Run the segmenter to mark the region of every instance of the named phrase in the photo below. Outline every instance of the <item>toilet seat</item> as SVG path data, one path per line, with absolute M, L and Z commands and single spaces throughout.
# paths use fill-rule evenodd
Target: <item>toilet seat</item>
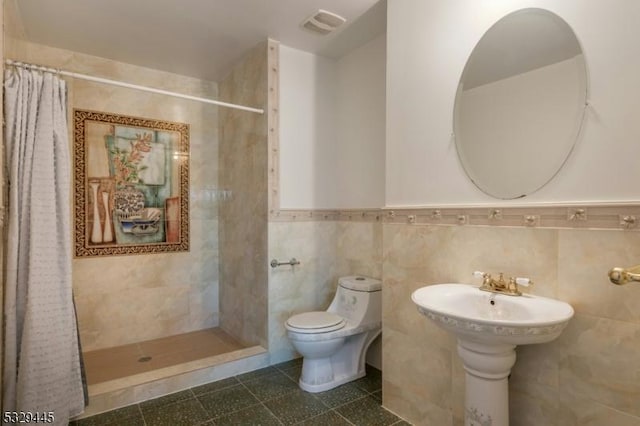
M 340 316 L 330 312 L 324 311 L 317 311 L 313 312 L 307 312 L 295 315 L 289 318 L 286 323 L 286 328 L 297 333 L 304 333 L 308 334 L 329 332 L 341 329 L 346 325 L 345 319 Z

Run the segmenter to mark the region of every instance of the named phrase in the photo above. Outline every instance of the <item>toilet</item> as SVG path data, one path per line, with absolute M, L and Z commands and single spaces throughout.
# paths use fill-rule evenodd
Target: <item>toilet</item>
M 301 313 L 290 317 L 285 324 L 288 337 L 294 347 L 303 357 L 302 371 L 299 383 L 301 389 L 313 393 L 325 391 L 365 376 L 365 358 L 368 347 L 381 331 L 381 280 L 360 276 L 347 276 L 339 279 L 336 293 L 332 302 L 327 310 Z

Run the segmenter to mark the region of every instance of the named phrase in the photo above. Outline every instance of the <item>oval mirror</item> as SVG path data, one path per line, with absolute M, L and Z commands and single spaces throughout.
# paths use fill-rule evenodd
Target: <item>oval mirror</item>
M 578 137 L 587 99 L 587 72 L 581 47 L 574 33 L 567 23 L 555 14 L 542 9 L 522 9 L 506 16 L 493 25 L 484 35 L 475 47 L 466 64 L 457 91 L 454 112 L 454 132 L 457 152 L 465 171 L 477 187 L 489 195 L 502 199 L 513 199 L 523 197 L 541 188 L 555 176 L 567 159 Z

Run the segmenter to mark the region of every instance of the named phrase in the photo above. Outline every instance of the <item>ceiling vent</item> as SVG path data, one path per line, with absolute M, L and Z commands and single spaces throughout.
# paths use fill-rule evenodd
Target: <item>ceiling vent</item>
M 320 9 L 312 15 L 305 19 L 301 24 L 303 28 L 317 34 L 325 35 L 330 33 L 342 25 L 346 20 L 346 19 L 336 14 Z

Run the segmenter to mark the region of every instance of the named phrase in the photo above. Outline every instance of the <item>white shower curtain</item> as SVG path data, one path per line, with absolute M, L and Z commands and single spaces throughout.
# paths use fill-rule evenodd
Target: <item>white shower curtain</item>
M 4 313 L 5 319 L 3 395 L 3 411 L 54 412 L 55 424 L 66 425 L 70 416 L 78 415 L 85 409 L 71 276 L 70 182 L 69 145 L 66 112 L 66 83 L 56 75 L 18 68 L 5 71 L 5 129 L 6 161 L 9 179 L 8 231 Z

